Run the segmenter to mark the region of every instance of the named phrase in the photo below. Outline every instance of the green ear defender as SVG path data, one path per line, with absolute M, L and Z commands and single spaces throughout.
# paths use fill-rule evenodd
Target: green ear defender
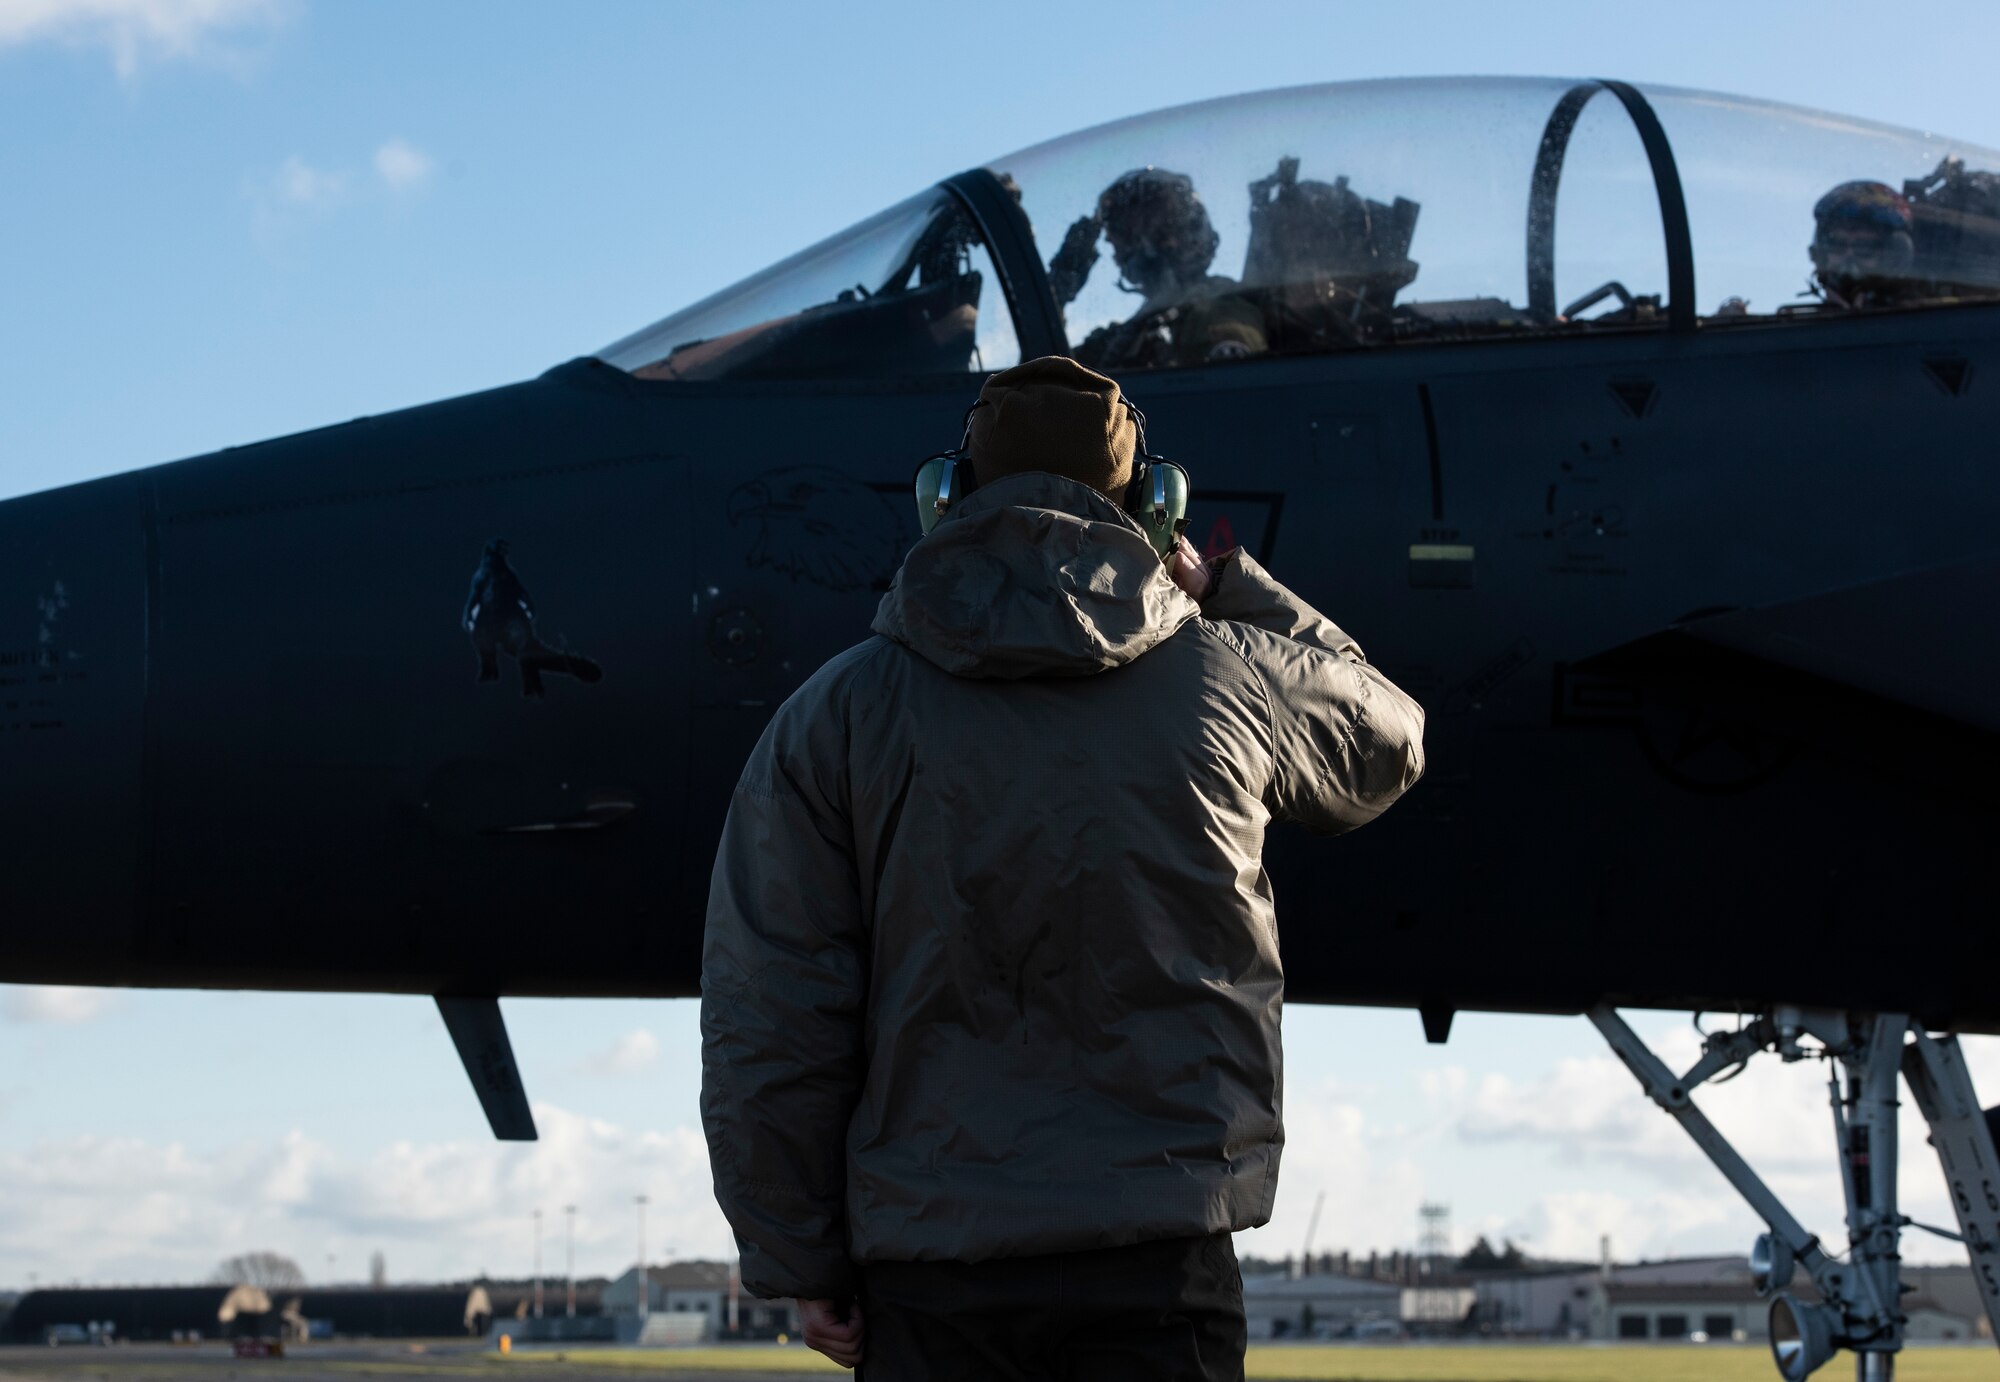
M 972 413 L 985 404 L 983 400 L 974 403 L 965 416 L 964 431 L 959 445 L 950 451 L 929 457 L 919 465 L 913 483 L 921 530 L 927 536 L 952 504 L 976 488 L 976 480 L 971 465 L 965 465 Z
M 1187 510 L 1191 493 L 1189 478 L 1182 467 L 1147 450 L 1144 414 L 1135 406 L 1124 400 L 1136 423 L 1138 460 L 1121 505 L 1142 529 L 1163 561 L 1170 555 L 1188 524 Z M 971 414 L 984 403 L 975 403 L 967 413 L 965 433 L 956 449 L 927 458 L 918 467 L 912 483 L 921 530 L 928 535 L 953 504 L 977 488 L 973 467 L 966 463 Z
M 1187 510 L 1191 488 L 1186 473 L 1178 464 L 1156 457 L 1149 457 L 1138 466 L 1124 505 L 1125 509 L 1139 524 L 1164 562 L 1188 526 Z
M 1147 442 L 1145 415 L 1127 399 L 1123 400 L 1135 423 L 1138 461 L 1123 500 L 1123 508 L 1138 522 L 1163 562 L 1169 557 L 1189 524 L 1187 513 L 1192 488 L 1185 470 L 1179 465 L 1151 452 Z
M 914 487 L 920 525 L 924 533 L 928 534 L 953 501 L 952 482 L 958 458 L 947 453 L 927 458 L 919 467 L 914 482 Z

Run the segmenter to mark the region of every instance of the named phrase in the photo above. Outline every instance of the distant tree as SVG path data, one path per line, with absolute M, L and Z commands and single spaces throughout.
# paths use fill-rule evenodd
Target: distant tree
M 258 1286 L 264 1288 L 292 1288 L 306 1285 L 305 1275 L 296 1262 L 276 1252 L 256 1251 L 229 1258 L 218 1266 L 210 1279 L 217 1284 Z
M 1484 1236 L 1480 1234 L 1464 1256 L 1459 1259 L 1457 1265 L 1460 1270 L 1472 1271 L 1497 1269 L 1500 1265 L 1500 1256 Z
M 1518 1269 L 1524 1264 L 1525 1256 L 1521 1249 L 1510 1240 L 1503 1240 L 1503 1249 L 1497 1252 L 1482 1234 L 1457 1264 L 1458 1269 L 1464 1271 L 1484 1271 Z
M 369 1270 L 369 1280 L 372 1288 L 381 1289 L 387 1286 L 386 1260 L 384 1255 L 379 1249 L 371 1254 Z
M 1280 1260 L 1263 1258 L 1253 1255 L 1245 1255 L 1239 1261 L 1239 1268 L 1242 1275 L 1247 1276 L 1279 1275 L 1286 1273 L 1286 1264 Z

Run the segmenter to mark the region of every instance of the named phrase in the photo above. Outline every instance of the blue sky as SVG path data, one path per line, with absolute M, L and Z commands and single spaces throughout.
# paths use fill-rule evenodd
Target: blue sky
M 2000 112 L 1988 95 L 2000 8 L 1935 2 L 1906 34 L 1881 3 L 1018 5 L 403 5 L 287 0 L 0 0 L 0 497 L 504 383 L 589 351 L 965 166 L 1095 122 L 1212 95 L 1313 81 L 1456 73 L 1613 75 L 1796 102 L 2000 145 Z M 0 990 L 0 1288 L 47 1280 L 162 1280 L 201 1275 L 225 1254 L 264 1246 L 292 1254 L 314 1275 L 356 1276 L 379 1247 L 398 1278 L 528 1270 L 531 1210 L 577 1203 L 579 1268 L 615 1272 L 633 1251 L 633 1193 L 652 1195 L 654 1252 L 726 1252 L 696 1129 L 694 1012 L 690 1003 L 511 1003 L 509 1017 L 546 1138 L 529 1150 L 493 1145 L 427 1001 L 376 997 Z M 1288 1012 L 1290 1141 L 1276 1221 L 1240 1246 L 1273 1256 L 1298 1248 L 1316 1192 L 1328 1191 L 1318 1246 L 1409 1246 L 1421 1198 L 1451 1202 L 1458 1233 L 1508 1232 L 1547 1252 L 1592 1253 L 1602 1232 L 1624 1253 L 1739 1249 L 1754 1229 L 1577 1020 L 1462 1016 L 1451 1046 L 1425 1047 L 1413 1013 Z M 1715 1108 L 1820 1225 L 1838 1202 L 1811 1071 L 1757 1072 L 1718 1094 Z M 1912 1159 L 1911 1212 L 1945 1217 L 1935 1169 Z M 1685 1017 L 1647 1021 L 1685 1048 Z

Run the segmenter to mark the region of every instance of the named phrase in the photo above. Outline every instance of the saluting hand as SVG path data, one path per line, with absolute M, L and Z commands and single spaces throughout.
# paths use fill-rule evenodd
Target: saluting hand
M 1169 573 L 1174 582 L 1186 593 L 1198 603 L 1206 596 L 1212 585 L 1212 577 L 1206 565 L 1183 534 L 1168 559 Z
M 853 1369 L 862 1360 L 864 1327 L 859 1301 L 843 1302 L 830 1299 L 803 1299 L 798 1300 L 805 1344 L 846 1368 Z

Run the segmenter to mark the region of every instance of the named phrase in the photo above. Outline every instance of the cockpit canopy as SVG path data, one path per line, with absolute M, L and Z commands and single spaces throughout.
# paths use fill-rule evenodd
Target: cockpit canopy
M 1433 342 L 1799 323 L 1862 311 L 1941 307 L 2000 297 L 2000 153 L 1940 136 L 1732 96 L 1581 80 L 1494 77 L 1326 84 L 1226 98 L 1138 116 L 1035 146 L 929 190 L 609 347 L 600 356 L 642 378 L 669 380 L 894 378 L 1002 369 L 1029 353 L 1063 351 L 1114 373 Z

